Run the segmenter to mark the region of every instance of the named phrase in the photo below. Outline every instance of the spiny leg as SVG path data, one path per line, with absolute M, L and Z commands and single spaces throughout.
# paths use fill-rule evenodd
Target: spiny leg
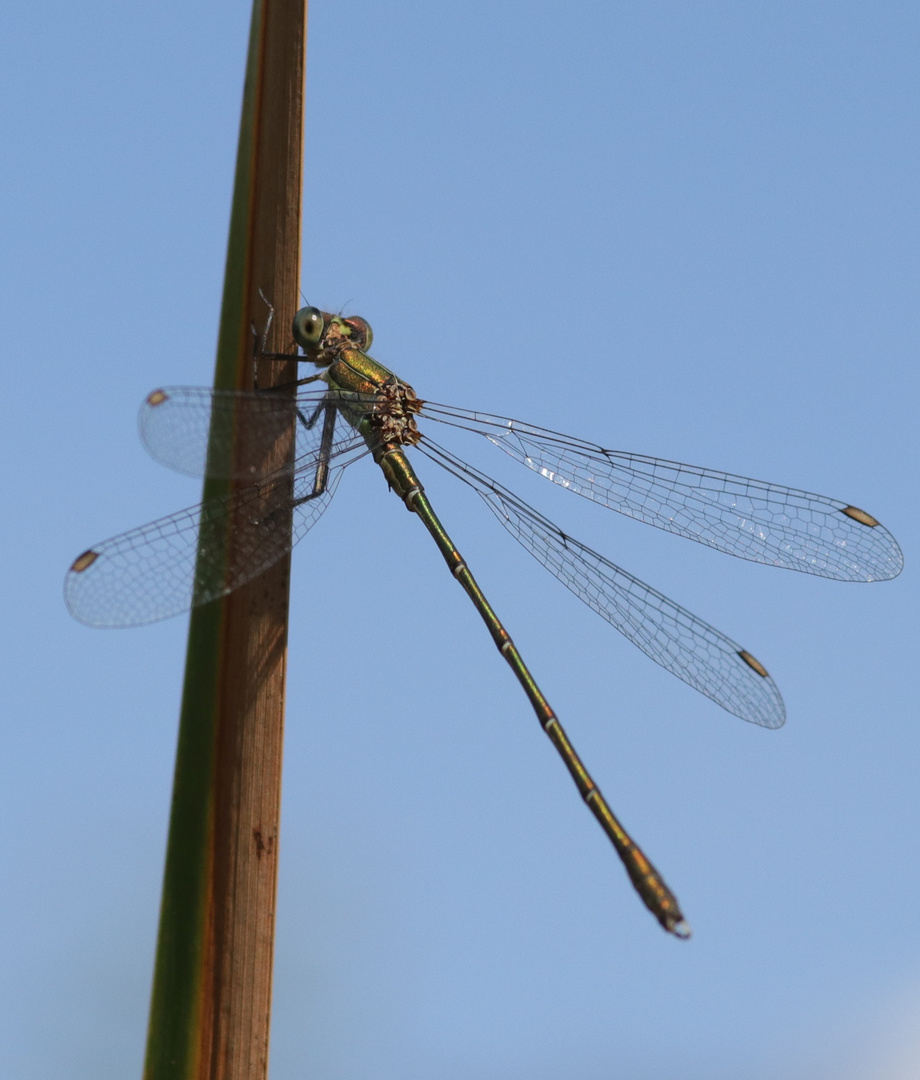
M 316 423 L 320 414 L 329 408 L 327 401 L 321 401 L 314 410 L 308 420 L 305 416 L 303 412 L 298 406 L 296 413 L 299 423 L 308 431 L 312 430 Z M 333 434 L 329 431 L 328 440 L 324 422 L 324 429 L 320 449 L 321 461 L 324 455 L 327 462 Z M 325 447 L 325 456 L 323 453 Z
M 690 936 L 690 929 L 681 912 L 676 898 L 639 846 L 634 842 L 614 814 L 576 752 L 554 712 L 543 695 L 513 642 L 479 587 L 469 569 L 441 524 L 402 450 L 388 449 L 377 459 L 392 488 L 400 495 L 408 509 L 419 516 L 435 541 L 453 575 L 467 593 L 486 625 L 497 647 L 511 668 L 527 696 L 542 727 L 565 764 L 583 799 L 614 846 L 640 897 L 664 929 L 683 939 Z
M 335 405 L 331 402 L 322 402 L 315 411 L 308 422 L 298 413 L 299 419 L 309 428 L 313 428 L 321 411 L 324 415 L 322 435 L 314 477 L 313 487 L 310 493 L 299 498 L 292 499 L 277 507 L 253 524 L 262 526 L 282 514 L 290 514 L 292 510 L 325 494 L 328 488 L 329 470 L 337 412 Z
M 317 406 L 309 421 L 305 420 L 298 409 L 298 416 L 308 430 L 314 426 L 321 411 L 323 412 L 323 427 L 313 488 L 311 494 L 295 501 L 292 506 L 298 506 L 321 495 L 326 492 L 337 411 L 334 405 L 330 401 Z
M 292 360 L 299 361 L 304 358 L 296 354 L 277 354 L 264 352 L 264 344 L 274 311 L 270 304 L 270 312 L 267 325 L 260 344 L 253 326 L 254 344 L 254 388 L 258 393 L 267 394 L 282 392 L 318 381 L 322 379 L 322 372 L 296 381 L 265 388 L 258 388 L 257 367 L 259 360 L 287 361 Z M 308 419 L 298 406 L 295 410 L 298 421 L 305 430 L 312 430 L 316 423 L 320 414 L 325 411 L 324 428 L 320 450 L 320 461 L 317 472 L 318 477 L 322 472 L 322 487 L 314 487 L 314 493 L 309 498 L 323 493 L 328 472 L 328 463 L 331 449 L 334 424 L 334 413 L 330 422 L 329 407 L 326 402 L 320 402 Z M 299 505 L 307 499 L 305 497 L 292 505 Z M 259 348 L 258 356 L 255 354 L 257 344 Z
M 269 308 L 269 312 L 264 330 L 261 336 L 257 332 L 254 324 L 250 324 L 253 338 L 253 389 L 262 392 L 282 391 L 306 385 L 319 380 L 323 377 L 322 373 L 315 374 L 295 381 L 267 388 L 260 388 L 258 380 L 258 365 L 260 361 L 289 362 L 289 361 L 302 362 L 307 358 L 298 353 L 294 354 L 267 352 L 265 348 L 274 315 L 273 305 L 269 302 L 260 289 L 260 296 Z

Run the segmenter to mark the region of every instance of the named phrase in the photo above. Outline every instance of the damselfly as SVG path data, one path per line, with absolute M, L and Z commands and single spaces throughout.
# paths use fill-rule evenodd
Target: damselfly
M 494 414 L 469 411 L 418 399 L 413 389 L 368 354 L 372 334 L 363 318 L 336 316 L 308 306 L 296 314 L 291 333 L 302 351 L 295 359 L 316 365 L 320 372 L 299 381 L 296 395 L 270 391 L 228 392 L 197 388 L 166 388 L 150 393 L 140 412 L 141 437 L 155 458 L 174 469 L 196 475 L 225 475 L 248 481 L 226 497 L 212 499 L 101 543 L 75 559 L 65 585 L 67 606 L 78 619 L 94 626 L 133 626 L 159 620 L 227 594 L 271 566 L 314 525 L 329 503 L 345 468 L 368 454 L 380 466 L 390 487 L 424 523 L 453 574 L 469 596 L 527 696 L 543 728 L 564 761 L 583 798 L 614 845 L 643 901 L 665 929 L 682 938 L 691 933 L 672 892 L 608 807 L 514 645 L 434 511 L 405 451 L 412 447 L 471 487 L 513 536 L 575 594 L 658 663 L 738 717 L 770 729 L 782 726 L 786 715 L 780 693 L 762 664 L 740 645 L 568 535 L 501 484 L 432 440 L 417 424 L 429 420 L 479 436 L 552 482 L 636 519 L 745 559 L 845 581 L 884 580 L 898 575 L 904 562 L 896 540 L 871 515 L 845 502 L 721 472 L 618 451 Z M 296 430 L 296 450 L 285 465 L 265 473 L 239 456 L 233 446 L 263 447 Z M 230 551 L 208 537 L 220 536 L 230 518 L 239 524 Z M 320 381 L 322 390 L 300 388 Z

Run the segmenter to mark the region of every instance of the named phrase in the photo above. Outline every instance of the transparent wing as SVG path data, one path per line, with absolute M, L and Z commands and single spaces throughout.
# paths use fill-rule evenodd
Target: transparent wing
M 273 565 L 314 525 L 331 501 L 345 464 L 332 468 L 324 493 L 312 498 L 314 475 L 306 472 L 292 480 L 290 476 L 246 488 L 228 497 L 213 499 L 119 535 L 88 550 L 76 559 L 65 579 L 65 601 L 71 613 L 80 621 L 96 627 L 130 627 L 155 622 L 226 595 Z M 229 520 L 234 522 L 232 542 L 227 550 L 224 540 Z
M 785 722 L 785 708 L 778 689 L 761 664 L 737 643 L 597 553 L 572 538 L 501 485 L 425 438 L 419 449 L 475 489 L 506 529 L 572 592 L 664 668 L 742 719 L 769 728 L 778 728 Z
M 870 515 L 842 501 L 723 472 L 699 468 L 657 458 L 605 449 L 601 446 L 504 417 L 425 402 L 422 415 L 481 435 L 518 461 L 557 484 L 616 511 L 741 558 L 845 581 L 885 580 L 896 576 L 903 568 L 903 556 L 893 536 Z
M 260 473 L 259 467 L 238 457 L 229 469 L 224 463 L 234 460 L 233 447 L 241 444 L 254 447 L 258 453 L 273 445 L 296 424 L 296 443 L 294 460 L 273 473 L 278 475 L 315 464 L 322 436 L 322 408 L 331 399 L 328 390 L 302 392 L 295 398 L 269 392 L 220 391 L 201 387 L 166 387 L 151 392 L 141 407 L 138 419 L 139 434 L 146 448 L 157 461 L 179 472 L 198 477 L 202 476 L 256 478 Z M 363 441 L 350 426 L 339 418 L 333 453 L 345 452 Z M 372 396 L 354 394 L 348 396 L 348 401 L 375 403 Z

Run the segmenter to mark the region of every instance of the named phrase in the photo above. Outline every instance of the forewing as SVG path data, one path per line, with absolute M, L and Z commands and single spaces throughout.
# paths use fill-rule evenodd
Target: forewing
M 628 516 L 745 559 L 845 581 L 885 580 L 896 576 L 903 567 L 903 556 L 894 537 L 870 515 L 847 503 L 796 489 L 651 457 L 612 450 L 508 418 L 426 403 L 423 414 L 483 435 L 510 456 L 560 486 Z
M 320 457 L 323 426 L 322 408 L 330 399 L 326 390 L 302 392 L 296 398 L 271 392 L 237 392 L 198 387 L 166 387 L 151 392 L 141 407 L 138 420 L 140 437 L 148 451 L 158 462 L 186 475 L 258 479 L 265 475 L 265 449 L 273 446 L 294 428 L 296 441 L 294 459 L 270 468 L 272 476 L 314 466 Z M 351 449 L 361 439 L 339 415 L 330 458 Z

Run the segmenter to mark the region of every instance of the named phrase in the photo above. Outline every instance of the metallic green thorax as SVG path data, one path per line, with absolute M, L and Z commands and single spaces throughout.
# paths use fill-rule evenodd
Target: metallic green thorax
M 639 895 L 664 928 L 679 937 L 689 937 L 690 931 L 676 900 L 657 871 L 621 825 L 581 761 L 514 644 L 435 513 L 402 447 L 421 442 L 415 418 L 423 405 L 413 389 L 365 352 L 371 340 L 370 326 L 362 319 L 337 317 L 314 309 L 302 309 L 295 318 L 294 334 L 308 361 L 326 369 L 320 376 L 330 387 L 330 402 L 365 438 L 390 487 L 424 523 L 454 576 L 469 597 L 526 694 L 543 729 L 567 767 L 581 795 L 617 851 Z M 349 404 L 348 394 L 375 395 L 376 401 Z M 304 325 L 312 329 L 312 339 L 300 331 Z
M 334 400 L 337 393 L 343 395 L 337 402 L 338 411 L 364 436 L 379 463 L 399 446 L 416 444 L 421 439 L 413 416 L 423 407 L 413 388 L 396 377 L 394 373 L 375 360 L 365 351 L 371 338 L 370 328 L 364 320 L 356 318 L 346 319 L 320 312 L 324 321 L 323 335 L 315 346 L 304 345 L 307 357 L 312 363 L 326 368 L 321 377 L 329 386 Z M 377 395 L 377 405 L 369 414 L 366 404 L 351 407 L 348 403 L 348 394 Z M 402 498 L 406 494 L 396 483 L 390 483 Z

